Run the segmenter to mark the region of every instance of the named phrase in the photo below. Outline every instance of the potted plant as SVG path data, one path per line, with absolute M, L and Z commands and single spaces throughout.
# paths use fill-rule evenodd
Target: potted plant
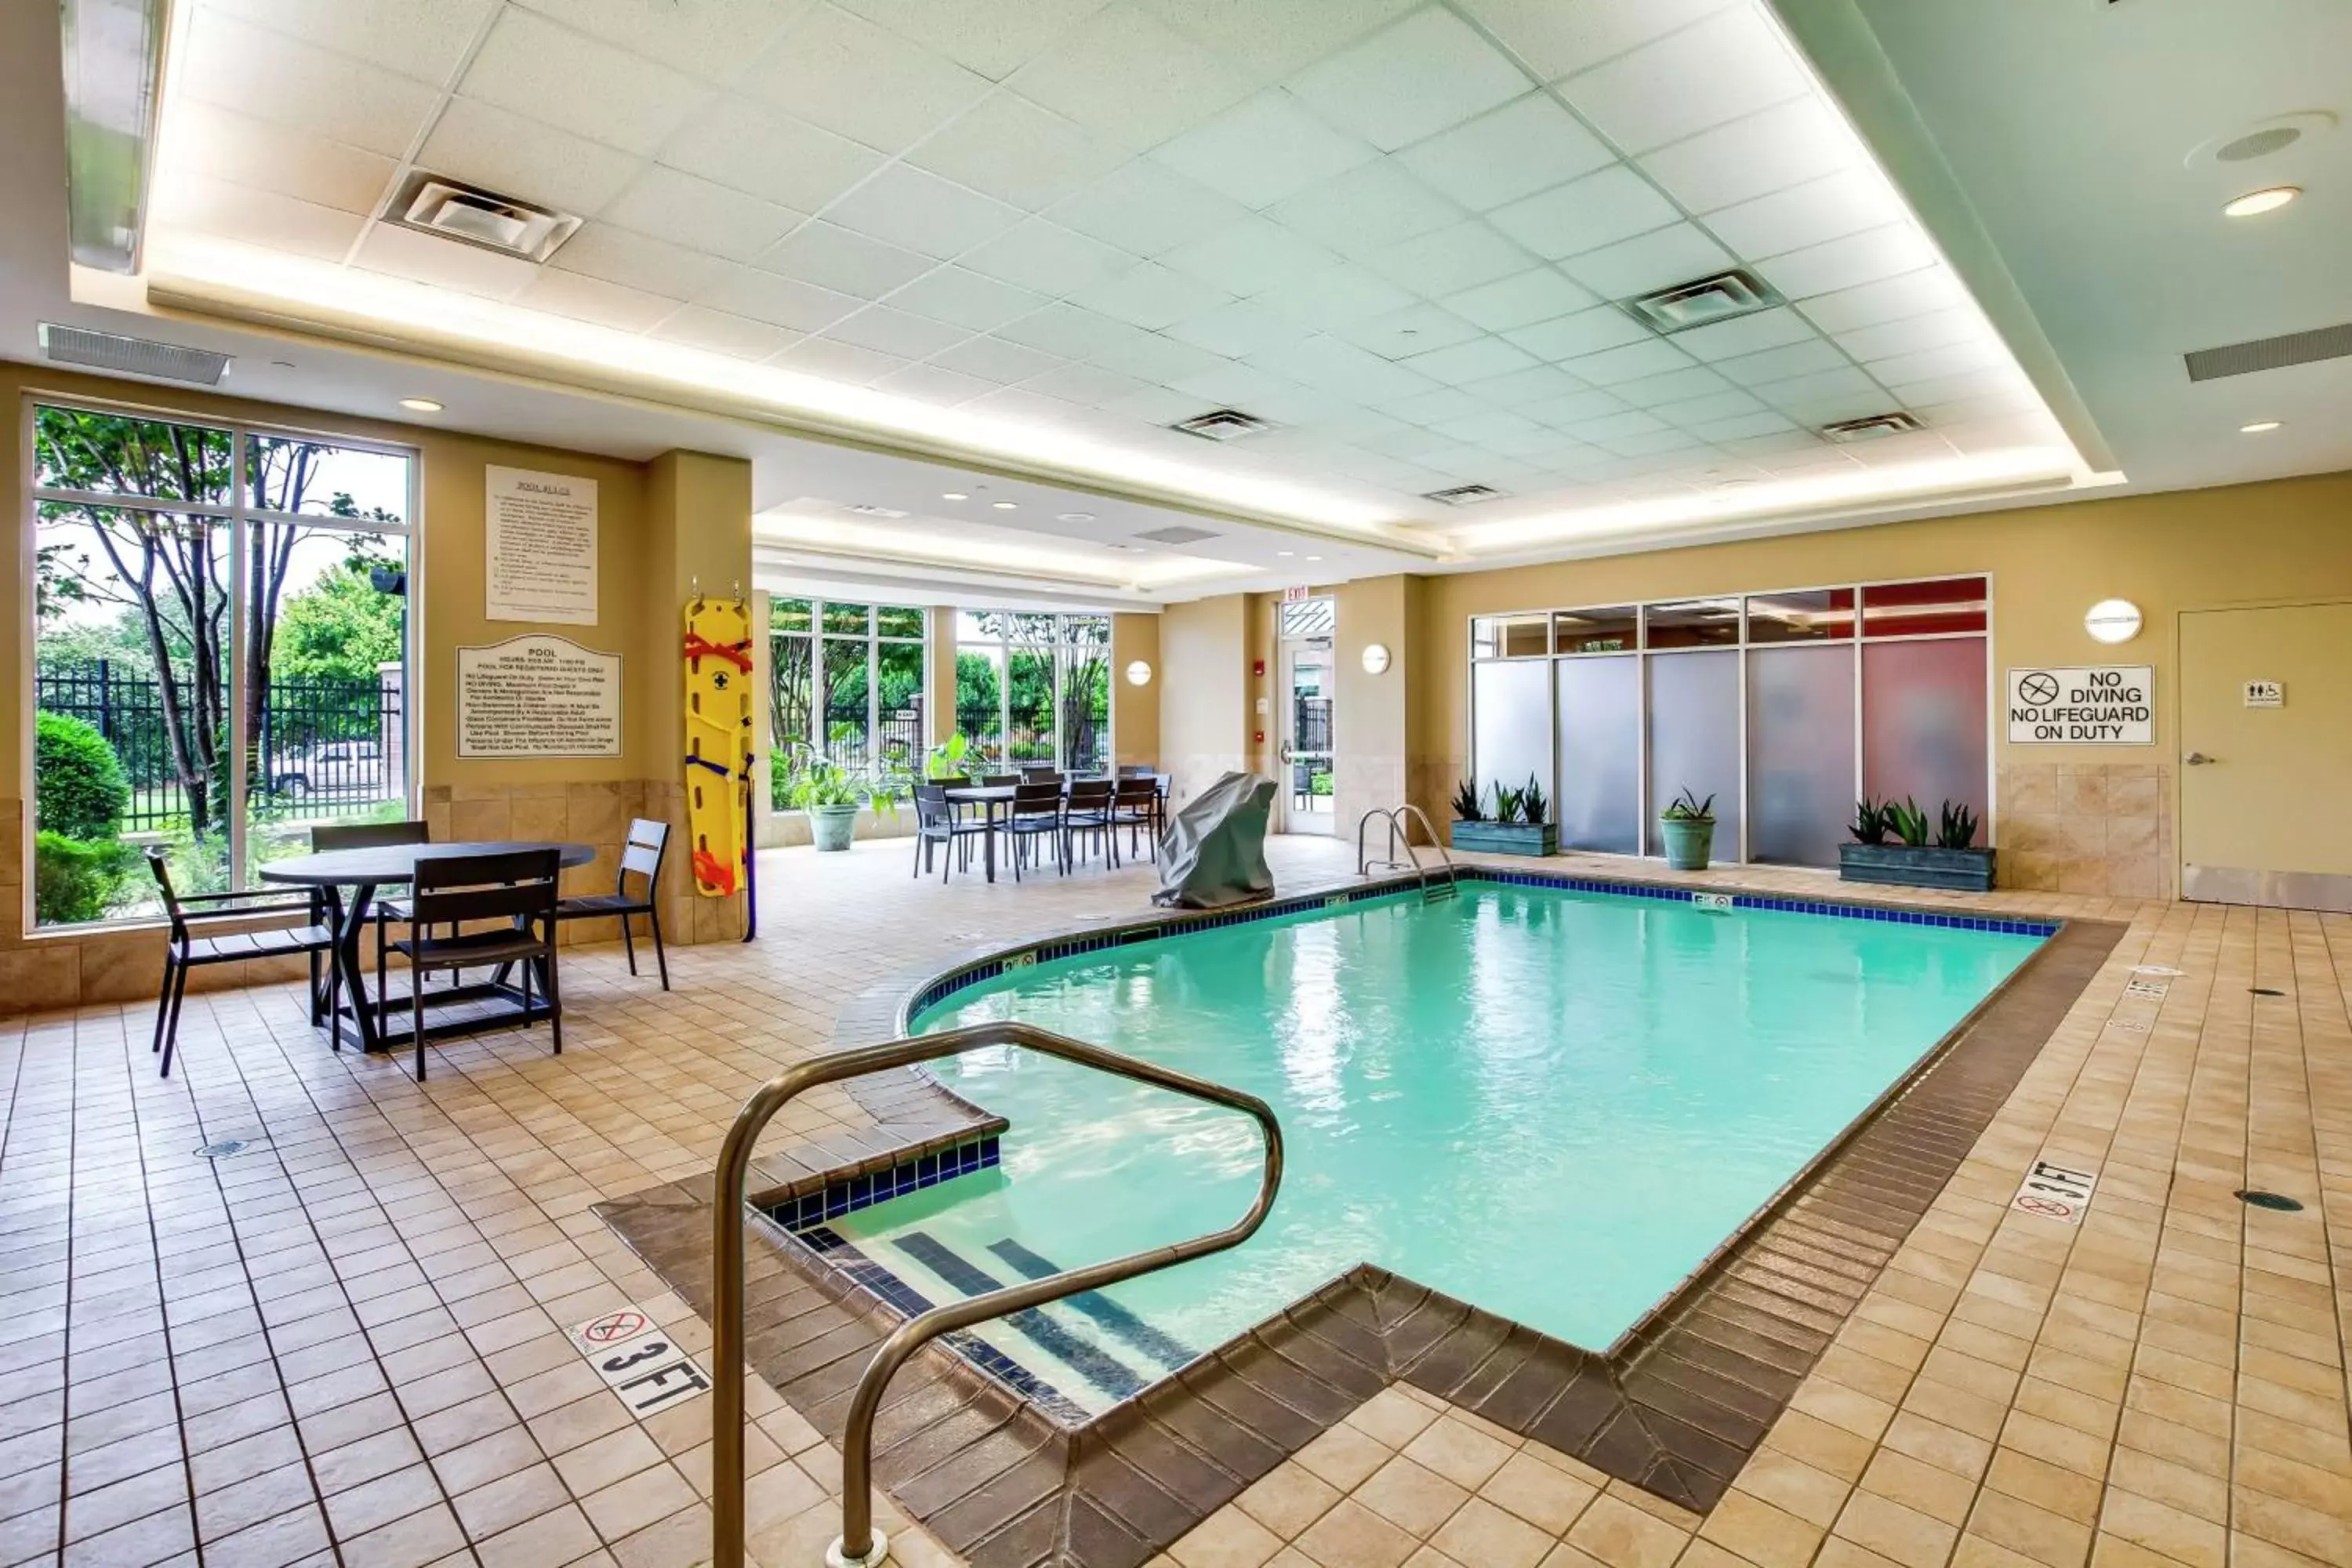
M 1557 852 L 1557 826 L 1549 818 L 1549 801 L 1532 774 L 1525 784 L 1515 788 L 1496 783 L 1491 789 L 1490 805 L 1483 805 L 1474 784 L 1466 782 L 1459 786 L 1454 803 L 1455 818 L 1450 837 L 1454 848 L 1524 856 L 1547 856 Z
M 1669 868 L 1679 870 L 1704 870 L 1710 865 L 1712 838 L 1716 820 L 1712 815 L 1713 793 L 1702 802 L 1685 786 L 1660 814 L 1659 824 Z
M 1913 799 L 1876 802 L 1865 797 L 1859 802 L 1851 831 L 1854 841 L 1840 845 L 1841 880 L 1976 891 L 1990 891 L 1995 885 L 1996 850 L 1973 845 L 1979 826 L 1975 814 L 1960 803 L 1944 802 L 1932 829 L 1926 812 Z
M 815 847 L 819 851 L 845 851 L 850 847 L 859 810 L 870 807 L 876 813 L 896 815 L 897 789 L 888 781 L 837 763 L 814 749 L 803 745 L 796 749 L 784 790 L 783 805 L 807 813 Z

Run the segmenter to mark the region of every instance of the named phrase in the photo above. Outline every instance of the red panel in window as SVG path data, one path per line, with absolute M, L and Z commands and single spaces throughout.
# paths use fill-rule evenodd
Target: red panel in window
M 1863 592 L 1863 628 L 1865 637 L 1984 632 L 1989 619 L 1988 580 L 1979 576 L 1924 582 L 1866 586 Z

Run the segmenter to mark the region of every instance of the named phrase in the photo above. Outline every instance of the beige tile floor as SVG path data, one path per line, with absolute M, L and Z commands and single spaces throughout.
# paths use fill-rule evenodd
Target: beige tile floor
M 898 845 L 831 857 L 785 850 L 763 862 L 763 941 L 674 953 L 674 993 L 626 978 L 614 948 L 566 953 L 569 1049 L 552 1058 L 542 1029 L 445 1045 L 422 1087 L 389 1060 L 331 1055 L 288 986 L 190 996 L 175 1078 L 153 1079 L 147 1009 L 98 1007 L 0 1022 L 0 1564 L 690 1564 L 707 1540 L 708 1400 L 636 1423 L 568 1345 L 563 1326 L 634 1300 L 700 1350 L 708 1336 L 588 1212 L 595 1202 L 707 1169 L 727 1121 L 754 1082 L 823 1044 L 835 1006 L 881 976 L 931 953 L 1140 907 L 1145 872 L 1009 883 L 911 881 Z M 1403 1390 L 1383 1394 L 1171 1549 L 1182 1568 L 1790 1565 L 2276 1568 L 2352 1563 L 2352 1453 L 2343 1347 L 2352 1311 L 2352 919 L 2041 895 L 1992 899 L 1998 907 L 2128 920 L 2131 932 L 1726 1499 L 1703 1521 Z M 832 1532 L 838 1457 L 782 1403 L 755 1386 L 755 1552 L 772 1568 L 814 1563 Z M 2038 1152 L 2098 1167 L 2101 1185 L 2084 1224 L 2070 1228 L 2007 1209 L 2024 1165 Z M 1339 846 L 1277 840 L 1276 871 L 1301 877 L 1345 868 Z M 838 1095 L 797 1110 L 786 1138 L 858 1113 Z M 2299 1215 L 2244 1208 L 2231 1194 L 2252 1184 L 2302 1198 Z M 2133 963 L 2179 967 L 2161 998 L 2126 994 Z M 1711 874 L 1714 882 L 1822 889 L 1805 873 Z M 253 1146 L 219 1161 L 194 1151 L 223 1137 Z M 909 1532 L 908 1563 L 950 1561 Z

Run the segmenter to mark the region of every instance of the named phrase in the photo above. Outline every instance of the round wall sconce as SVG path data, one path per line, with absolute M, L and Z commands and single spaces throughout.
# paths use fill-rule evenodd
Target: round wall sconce
M 2143 626 L 2143 616 L 2137 605 L 2128 600 L 2111 598 L 2095 603 L 2084 615 L 2084 627 L 2090 637 L 2102 644 L 2114 645 L 2127 642 L 2138 635 Z
M 1361 666 L 1365 672 L 1375 676 L 1384 673 L 1390 666 L 1391 658 L 1390 649 L 1383 644 L 1375 642 L 1366 646 L 1361 652 Z
M 1129 684 L 1138 687 L 1148 685 L 1153 675 L 1152 668 L 1148 661 L 1141 659 L 1132 660 L 1126 668 L 1125 676 Z

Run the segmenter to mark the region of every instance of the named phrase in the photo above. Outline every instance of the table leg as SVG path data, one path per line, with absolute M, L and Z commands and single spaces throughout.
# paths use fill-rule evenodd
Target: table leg
M 377 1008 L 382 999 L 370 997 L 360 947 L 369 924 L 369 910 L 376 891 L 374 884 L 360 884 L 353 887 L 351 904 L 343 905 L 340 889 L 329 885 L 323 891 L 335 936 L 334 962 L 342 980 L 342 988 L 351 1000 L 352 1013 L 362 1052 L 374 1052 L 382 1047 Z
M 996 843 L 995 833 L 998 813 L 998 803 L 992 799 L 986 802 L 986 829 L 983 839 L 985 880 L 992 883 L 995 880 L 996 860 Z

